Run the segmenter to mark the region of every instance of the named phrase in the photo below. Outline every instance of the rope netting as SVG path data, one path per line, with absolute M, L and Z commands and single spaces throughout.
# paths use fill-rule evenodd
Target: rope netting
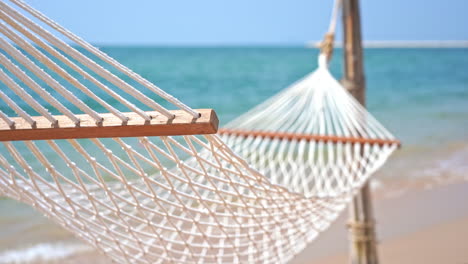
M 226 128 L 220 130 L 223 141 L 250 164 L 274 183 L 286 186 L 291 190 L 310 196 L 326 197 L 340 194 L 361 186 L 368 176 L 383 164 L 387 158 L 399 145 L 398 141 L 354 99 L 330 73 L 327 67 L 326 56 L 320 55 L 318 69 L 271 98 L 226 125 Z
M 123 263 L 201 263 L 254 262 L 271 263 L 286 262 L 298 253 L 333 221 L 372 172 L 381 166 L 398 144 L 390 134 L 356 102 L 328 72 L 326 58 L 322 56 L 318 70 L 229 124 L 224 135 L 200 135 L 90 139 L 49 140 L 3 142 L 0 148 L 0 194 L 29 204 L 115 261 Z M 78 125 L 77 113 L 86 113 L 98 123 L 106 120 L 94 110 L 96 104 L 121 119 L 124 125 L 127 120 L 122 111 L 132 111 L 149 121 L 148 110 L 153 110 L 171 119 L 172 113 L 161 105 L 166 102 L 198 118 L 198 113 L 19 0 L 11 0 L 15 7 L 0 1 L 0 40 L 1 122 L 14 129 L 13 117 L 21 117 L 34 129 L 34 116 L 41 115 L 49 120 L 52 127 L 61 126 L 50 112 L 65 115 Z M 81 48 L 68 44 L 62 38 L 66 38 Z M 102 98 L 113 98 L 111 103 Z
M 4 83 L 29 106 L 49 120 L 52 126 L 56 124 L 55 118 L 20 87 L 12 78 L 19 80 L 25 84 L 50 106 L 79 125 L 80 120 L 68 108 L 74 107 L 79 111 L 93 117 L 98 124 L 103 121 L 101 116 L 87 104 L 82 101 L 91 100 L 98 107 L 102 107 L 120 119 L 124 123 L 129 120 L 121 113 L 126 110 L 137 113 L 145 120 L 149 121 L 152 117 L 146 114 L 145 110 L 154 110 L 169 118 L 173 117 L 172 113 L 142 92 L 112 72 L 108 68 L 112 68 L 147 89 L 147 93 L 158 96 L 175 106 L 191 114 L 194 118 L 198 118 L 199 114 L 172 96 L 116 61 L 98 49 L 89 44 L 21 1 L 12 1 L 27 13 L 59 33 L 60 37 L 53 34 L 4 2 L 0 2 L 0 17 L 3 21 L 0 25 L 0 32 L 2 36 L 0 43 L 3 51 L 0 55 L 0 61 L 3 67 L 13 75 L 9 77 L 3 69 L 0 74 Z M 30 115 L 19 107 L 6 95 L 2 93 L 1 98 L 34 128 L 34 124 Z M 80 47 L 91 55 L 88 56 L 60 38 L 66 38 L 71 42 Z M 53 89 L 53 95 L 46 90 L 41 86 L 47 86 Z M 95 62 L 98 60 L 106 63 L 107 68 Z M 105 96 L 112 99 L 112 104 L 103 100 Z M 76 74 L 83 78 L 78 81 Z M 4 119 L 7 123 L 12 124 L 10 120 Z M 94 60 L 89 57 L 95 56 Z M 31 77 L 28 72 L 36 78 Z

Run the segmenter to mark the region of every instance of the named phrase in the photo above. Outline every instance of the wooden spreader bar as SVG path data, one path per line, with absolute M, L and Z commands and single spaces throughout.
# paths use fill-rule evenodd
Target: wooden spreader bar
M 379 146 L 397 144 L 399 148 L 401 144 L 398 140 L 372 139 L 366 138 L 350 137 L 328 136 L 321 135 L 303 134 L 294 133 L 278 132 L 256 131 L 248 131 L 244 130 L 228 129 L 224 128 L 218 130 L 218 134 L 225 135 L 231 135 L 243 137 L 247 137 L 251 136 L 272 139 L 279 139 L 291 141 L 294 140 L 298 141 L 300 140 L 304 140 L 308 142 L 312 141 L 323 142 L 342 143 L 363 144 L 367 143 L 372 145 L 377 143 Z
M 170 119 L 157 112 L 145 112 L 153 118 L 146 124 L 144 119 L 139 115 L 132 112 L 122 114 L 129 118 L 127 124 L 122 124 L 122 120 L 110 113 L 100 114 L 103 118 L 102 124 L 98 126 L 93 118 L 86 114 L 76 115 L 80 120 L 79 127 L 66 116 L 54 116 L 58 121 L 58 127 L 52 127 L 51 122 L 44 117 L 32 117 L 36 124 L 35 129 L 21 117 L 10 118 L 16 123 L 13 128 L 9 126 L 2 120 L 0 120 L 0 141 L 39 140 L 64 139 L 91 138 L 129 137 L 152 136 L 167 136 L 184 135 L 207 134 L 216 134 L 219 122 L 215 111 L 211 109 L 198 109 L 197 112 L 200 113 L 200 117 L 196 119 L 191 115 L 185 111 L 179 110 L 169 111 L 175 115 L 174 119 Z

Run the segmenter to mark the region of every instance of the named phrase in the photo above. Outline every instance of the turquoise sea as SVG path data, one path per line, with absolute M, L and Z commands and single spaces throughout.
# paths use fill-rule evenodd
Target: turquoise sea
M 386 182 L 399 184 L 400 180 L 410 179 L 418 182 L 426 177 L 432 180 L 446 182 L 466 177 L 463 172 L 468 170 L 468 98 L 468 49 L 396 49 L 366 49 L 365 54 L 365 64 L 367 87 L 367 107 L 371 113 L 402 141 L 404 147 L 394 155 L 388 164 L 389 169 L 381 170 L 378 177 Z M 299 47 L 238 47 L 196 48 L 102 47 L 103 50 L 148 79 L 194 108 L 213 108 L 217 111 L 222 125 L 266 99 L 316 68 L 318 50 Z M 335 78 L 340 79 L 342 75 L 342 50 L 337 48 L 330 66 Z
M 403 146 L 376 175 L 375 188 L 383 188 L 389 196 L 413 188 L 426 188 L 436 185 L 468 180 L 468 49 L 366 49 L 365 56 L 367 91 L 367 107 L 371 113 L 402 141 Z M 317 50 L 299 47 L 147 47 L 109 47 L 103 46 L 102 50 L 133 70 L 193 108 L 214 108 L 217 112 L 222 125 L 266 99 L 313 70 L 317 67 Z M 0 198 L 0 264 L 2 257 L 15 255 L 20 259 L 25 259 L 27 254 L 58 252 L 58 257 L 65 252 L 83 249 L 68 234 L 28 208 L 6 199 Z M 342 52 L 338 48 L 331 63 L 331 70 L 338 79 L 342 74 Z M 53 246 L 70 243 L 76 246 L 55 248 Z M 32 247 L 33 253 L 22 248 Z M 100 113 L 106 110 L 97 109 Z
M 297 47 L 236 47 L 202 48 L 102 47 L 104 51 L 193 108 L 213 108 L 217 111 L 222 125 L 276 93 L 313 70 L 317 67 L 317 50 Z M 367 107 L 378 119 L 403 141 L 405 146 L 436 144 L 440 141 L 459 139 L 467 139 L 468 119 L 468 49 L 367 49 L 365 55 L 367 90 Z M 342 74 L 342 52 L 338 49 L 331 64 L 331 70 L 339 80 Z

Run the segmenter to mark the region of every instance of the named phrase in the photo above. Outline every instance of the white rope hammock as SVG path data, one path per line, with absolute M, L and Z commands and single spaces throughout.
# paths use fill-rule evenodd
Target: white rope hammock
M 252 262 L 271 263 L 286 262 L 297 254 L 335 219 L 365 180 L 376 170 L 397 147 L 395 139 L 353 99 L 328 72 L 325 59 L 322 55 L 318 70 L 229 124 L 221 139 L 216 135 L 205 135 L 22 141 L 4 141 L 0 148 L 0 196 L 7 196 L 30 205 L 119 263 L 205 263 Z M 33 129 L 38 126 L 35 116 L 43 116 L 51 127 L 60 128 L 61 122 L 51 112 L 62 114 L 79 127 L 81 121 L 75 112 L 85 113 L 98 124 L 106 123 L 107 116 L 96 112 L 91 106 L 97 104 L 125 124 L 130 121 L 124 111 L 132 111 L 148 122 L 156 117 L 147 111 L 155 111 L 166 118 L 173 118 L 174 113 L 154 101 L 156 97 L 197 119 L 198 113 L 19 0 L 10 0 L 16 8 L 0 1 L 0 48 L 0 79 L 2 87 L 0 94 L 0 125 L 11 129 L 26 124 Z M 26 17 L 31 16 L 57 32 L 53 34 Z M 82 48 L 78 49 L 62 41 L 64 37 Z M 113 98 L 112 104 L 102 98 Z
M 369 175 L 382 165 L 390 154 L 398 147 L 398 143 L 393 136 L 372 117 L 331 75 L 327 68 L 326 56 L 321 55 L 318 69 L 271 98 L 226 125 L 225 129 L 220 130 L 223 139 L 235 152 L 240 154 L 248 163 L 270 179 L 272 183 L 287 186 L 291 190 L 310 196 L 327 197 L 341 194 L 362 185 Z

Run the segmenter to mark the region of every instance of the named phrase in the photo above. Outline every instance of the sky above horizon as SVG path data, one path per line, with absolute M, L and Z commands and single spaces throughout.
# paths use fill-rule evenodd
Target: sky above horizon
M 140 0 L 136 1 L 112 0 L 83 0 L 77 1 L 41 0 L 25 0 L 32 6 L 78 35 L 90 42 L 100 44 L 171 45 L 302 45 L 310 41 L 320 40 L 327 29 L 333 1 L 299 0 L 282 1 L 278 0 L 244 0 L 228 1 L 212 0 L 182 1 Z M 387 40 L 409 41 L 422 40 L 468 40 L 468 0 L 361 0 L 361 11 L 364 40 L 380 41 Z

